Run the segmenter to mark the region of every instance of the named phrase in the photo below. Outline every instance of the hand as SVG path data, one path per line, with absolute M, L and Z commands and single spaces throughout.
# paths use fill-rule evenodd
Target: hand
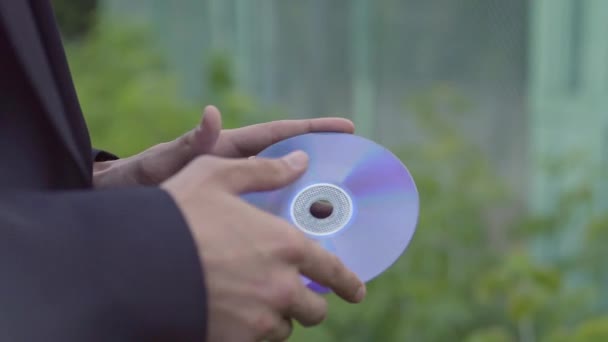
M 131 157 L 114 161 L 95 163 L 94 168 L 94 182 L 96 187 L 103 187 L 127 185 L 157 185 L 176 173 L 185 165 L 198 156 L 206 154 L 229 158 L 243 158 L 255 155 L 267 147 L 279 141 L 298 135 L 313 132 L 333 132 L 354 133 L 354 124 L 347 119 L 337 118 L 324 118 L 301 120 L 284 120 L 254 125 L 241 128 L 222 130 L 221 115 L 218 109 L 212 106 L 205 107 L 203 118 L 199 126 L 170 142 L 159 144 Z
M 292 318 L 306 326 L 316 325 L 324 320 L 328 308 L 325 299 L 308 288 L 300 279 L 301 274 L 331 289 L 338 295 L 349 302 L 360 302 L 365 295 L 365 285 L 335 257 L 282 219 L 257 209 L 240 198 L 240 194 L 251 192 L 277 189 L 293 182 L 306 170 L 308 159 L 304 152 L 295 152 L 281 159 L 272 160 L 260 158 L 250 159 L 229 159 L 212 156 L 199 157 L 173 177 L 162 183 L 161 187 L 170 193 L 183 213 L 195 239 L 204 268 L 208 297 L 209 341 L 282 341 L 287 339 L 292 331 Z

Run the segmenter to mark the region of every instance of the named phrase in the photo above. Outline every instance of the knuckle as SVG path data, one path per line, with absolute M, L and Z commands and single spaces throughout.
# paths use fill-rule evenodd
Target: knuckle
M 219 176 L 229 183 L 236 182 L 243 179 L 244 177 L 254 179 L 261 180 L 267 178 L 276 178 L 281 176 L 278 172 L 276 164 L 271 160 L 259 158 L 245 160 L 243 161 L 233 162 L 228 166 L 219 170 Z
M 285 258 L 289 262 L 293 263 L 297 263 L 303 259 L 305 255 L 305 246 L 306 242 L 304 237 L 297 231 L 293 228 L 289 227 L 286 231 L 282 240 L 279 251 L 280 257 Z
M 319 303 L 319 307 L 316 313 L 315 314 L 308 323 L 307 326 L 311 326 L 318 325 L 325 321 L 327 317 L 328 305 L 326 300 L 322 299 Z
M 224 165 L 216 170 L 216 177 L 221 180 L 222 183 L 228 184 L 237 184 L 242 182 L 244 178 L 248 177 L 255 176 L 251 171 L 247 164 L 239 161 L 227 161 Z
M 274 301 L 277 308 L 284 309 L 291 307 L 296 301 L 297 299 L 297 294 L 299 289 L 299 285 L 296 280 L 291 277 L 286 277 L 279 282 L 274 293 Z
M 271 335 L 266 337 L 266 340 L 269 342 L 282 341 L 287 341 L 292 334 L 293 330 L 293 323 L 291 319 L 286 318 L 281 320 Z
M 258 164 L 259 169 L 263 170 L 266 175 L 275 178 L 281 178 L 286 175 L 285 170 L 283 166 L 283 162 L 279 160 L 267 159 L 259 158 L 254 161 Z
M 329 266 L 330 264 L 329 270 L 330 274 L 329 274 L 331 279 L 339 279 L 339 277 L 343 276 L 345 272 L 344 271 L 344 266 L 339 258 L 334 254 L 330 254 L 329 257 L 330 261 Z
M 257 336 L 263 338 L 271 334 L 274 330 L 276 325 L 276 321 L 272 315 L 268 313 L 259 313 L 252 319 L 251 323 L 251 327 Z

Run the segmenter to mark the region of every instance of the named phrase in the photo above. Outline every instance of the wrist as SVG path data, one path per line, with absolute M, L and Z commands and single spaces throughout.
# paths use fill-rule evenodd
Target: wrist
M 111 165 L 114 161 L 115 160 L 112 160 L 108 161 L 97 161 L 93 163 L 93 174 L 94 176 L 106 170 L 111 167 Z
M 111 181 L 110 181 L 112 177 L 114 160 L 109 161 L 93 162 L 93 184 L 94 188 L 106 188 L 111 187 Z
M 98 162 L 94 162 L 93 167 L 93 186 L 96 188 L 114 188 L 134 185 L 138 185 L 137 176 L 132 166 L 132 162 L 128 159 L 122 159 Z

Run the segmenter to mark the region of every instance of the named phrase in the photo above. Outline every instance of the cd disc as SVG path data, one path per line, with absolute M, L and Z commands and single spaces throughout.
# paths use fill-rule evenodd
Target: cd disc
M 309 168 L 298 180 L 286 187 L 272 191 L 252 193 L 242 196 L 249 202 L 261 209 L 281 217 L 336 256 L 364 282 L 369 282 L 390 267 L 403 253 L 412 239 L 417 224 L 419 212 L 419 197 L 413 178 L 400 160 L 391 152 L 377 143 L 356 135 L 341 133 L 309 133 L 284 140 L 272 145 L 260 153 L 257 157 L 278 158 L 297 150 L 305 151 L 309 157 Z M 324 288 L 305 279 L 309 287 L 319 292 L 328 292 Z

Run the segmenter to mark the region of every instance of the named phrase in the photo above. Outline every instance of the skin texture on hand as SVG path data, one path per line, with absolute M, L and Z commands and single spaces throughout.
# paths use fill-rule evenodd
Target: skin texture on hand
M 292 154 L 290 158 L 272 161 L 261 158 L 250 158 L 272 144 L 297 135 L 313 132 L 333 132 L 354 133 L 354 125 L 349 120 L 338 118 L 326 118 L 303 120 L 285 120 L 259 124 L 235 129 L 222 130 L 221 114 L 217 108 L 210 106 L 205 109 L 200 125 L 172 141 L 159 144 L 128 158 L 94 164 L 94 185 L 99 188 L 138 185 L 159 185 L 171 195 L 182 212 L 195 240 L 205 273 L 209 318 L 209 341 L 282 341 L 291 336 L 293 319 L 305 326 L 317 325 L 324 320 L 327 310 L 326 299 L 307 288 L 301 280 L 301 274 L 330 289 L 344 300 L 355 303 L 361 301 L 365 295 L 365 285 L 335 257 L 280 218 L 261 211 L 242 200 L 238 194 L 266 189 L 275 189 L 288 184 L 298 178 L 306 170 L 308 158 L 302 153 Z
M 301 274 L 330 289 L 344 300 L 353 303 L 362 301 L 366 292 L 365 285 L 333 255 L 282 219 L 252 206 L 240 198 L 240 194 L 251 192 L 277 189 L 291 183 L 300 177 L 307 168 L 308 158 L 303 152 L 294 152 L 280 159 L 231 159 L 208 156 L 199 157 L 182 170 L 161 185 L 174 199 L 186 218 L 204 265 L 205 276 L 208 295 L 209 341 L 284 341 L 292 334 L 292 318 L 306 326 L 318 325 L 325 319 L 327 312 L 327 303 L 325 298 L 309 289 L 301 279 Z
M 246 158 L 257 154 L 267 147 L 277 142 L 297 135 L 314 132 L 329 132 L 354 133 L 354 126 L 351 121 L 341 118 L 322 118 L 298 120 L 284 120 L 258 124 L 234 129 L 222 129 L 221 114 L 217 108 L 211 105 L 205 108 L 201 122 L 197 127 L 172 141 L 156 145 L 136 155 L 120 160 L 95 163 L 93 168 L 94 184 L 97 188 L 136 185 L 157 185 L 173 175 L 199 155 L 210 155 L 228 158 Z

